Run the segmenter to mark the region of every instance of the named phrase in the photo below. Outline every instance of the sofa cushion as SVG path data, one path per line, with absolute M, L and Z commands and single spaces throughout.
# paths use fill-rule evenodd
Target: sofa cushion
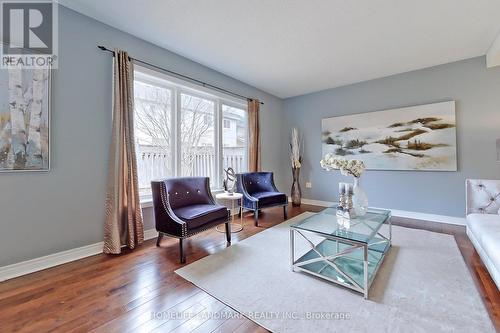
M 194 229 L 202 226 L 207 223 L 217 220 L 227 218 L 228 216 L 228 211 L 225 206 L 208 204 L 194 204 L 196 205 L 185 206 L 180 208 L 174 209 L 174 213 L 182 220 L 186 222 L 188 229 Z
M 271 205 L 283 204 L 287 203 L 287 198 L 285 194 L 284 193 L 276 192 L 256 192 L 251 195 L 259 200 L 259 207 L 263 207 Z
M 476 237 L 477 241 L 481 247 L 485 247 L 484 240 L 487 235 L 495 235 L 499 238 L 497 238 L 497 243 L 500 248 L 500 216 L 500 215 L 492 214 L 481 214 L 477 213 L 467 215 L 466 221 L 467 227 L 474 235 Z

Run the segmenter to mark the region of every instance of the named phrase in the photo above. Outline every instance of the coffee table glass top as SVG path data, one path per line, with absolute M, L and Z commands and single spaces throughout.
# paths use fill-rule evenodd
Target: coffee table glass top
M 363 243 L 368 243 L 375 237 L 381 226 L 391 217 L 391 212 L 387 210 L 373 209 L 371 207 L 365 215 L 350 219 L 340 218 L 336 217 L 336 207 L 328 208 L 301 221 L 290 226 L 293 228 L 316 233 L 326 236 L 332 236 Z

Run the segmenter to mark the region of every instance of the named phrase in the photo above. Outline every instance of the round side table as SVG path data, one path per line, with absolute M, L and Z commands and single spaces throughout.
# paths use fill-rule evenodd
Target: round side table
M 225 192 L 216 194 L 216 199 L 224 204 L 230 210 L 231 218 L 231 232 L 234 233 L 239 232 L 243 230 L 243 209 L 241 209 L 241 205 L 240 200 L 241 202 L 243 195 L 240 193 L 236 193 L 230 194 Z M 235 208 L 239 208 L 239 213 L 235 215 L 240 215 L 240 223 L 235 222 L 234 216 L 233 212 Z M 224 228 L 223 230 L 218 228 L 222 225 L 218 225 L 215 229 L 219 232 L 225 232 Z M 231 206 L 227 205 L 228 201 L 231 201 Z

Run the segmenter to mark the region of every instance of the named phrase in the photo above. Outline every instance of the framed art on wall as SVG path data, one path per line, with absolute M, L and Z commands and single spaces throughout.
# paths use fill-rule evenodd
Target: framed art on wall
M 51 86 L 50 69 L 42 68 L 36 68 L 14 69 L 0 69 L 0 172 L 21 171 L 50 171 L 50 90 Z
M 348 159 L 352 158 L 362 160 L 368 169 L 375 170 L 409 170 L 432 171 L 457 171 L 457 163 L 455 101 L 445 102 L 381 111 L 327 118 L 322 120 L 322 144 L 323 156 L 328 153 Z

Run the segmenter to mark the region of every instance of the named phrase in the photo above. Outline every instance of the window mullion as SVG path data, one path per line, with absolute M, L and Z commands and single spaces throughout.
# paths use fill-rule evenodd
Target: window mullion
M 222 186 L 223 165 L 222 160 L 222 144 L 223 146 L 222 137 L 222 106 L 221 102 L 217 98 L 214 113 L 215 111 L 215 135 L 216 133 L 215 142 L 215 153 L 216 175 L 216 180 L 217 188 L 221 188 Z
M 182 143 L 180 138 L 181 128 L 181 118 L 182 120 L 181 109 L 182 107 L 181 92 L 176 88 L 174 89 L 175 93 L 174 122 L 175 133 L 174 148 L 174 160 L 175 166 L 174 170 L 175 177 L 179 177 L 181 173 L 181 155 L 182 151 L 181 146 Z

